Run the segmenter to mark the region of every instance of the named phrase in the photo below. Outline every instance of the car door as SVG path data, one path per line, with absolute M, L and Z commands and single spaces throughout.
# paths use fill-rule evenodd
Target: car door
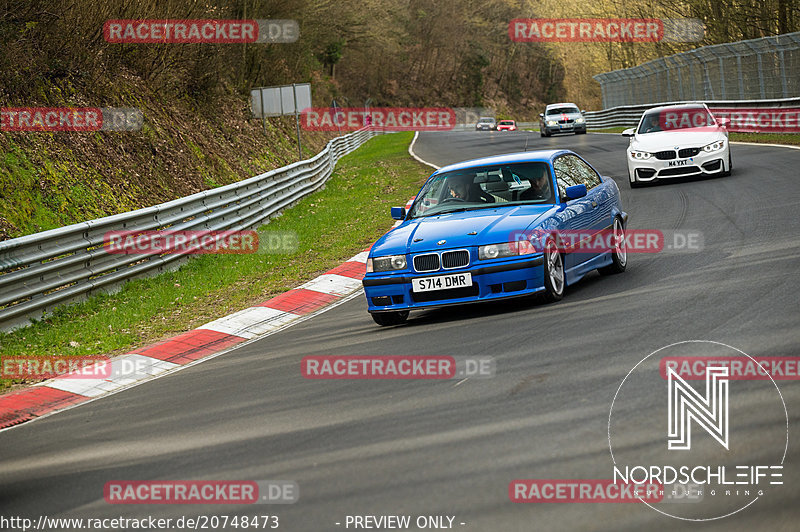
M 568 247 L 567 244 L 580 242 L 580 235 L 589 235 L 604 228 L 602 208 L 602 182 L 598 174 L 586 163 L 574 154 L 565 154 L 557 158 L 553 164 L 560 195 L 563 197 L 566 187 L 583 183 L 587 189 L 587 196 L 567 202 L 567 207 L 562 213 L 564 217 L 564 228 L 569 236 L 564 240 L 569 252 L 565 256 L 565 268 L 569 270 L 597 256 L 599 251 L 591 248 L 582 252 L 575 252 L 575 247 Z
M 570 244 L 574 239 L 574 235 L 591 228 L 590 214 L 591 204 L 585 197 L 565 202 L 565 208 L 556 214 L 563 237 L 563 242 L 565 251 L 564 262 L 565 269 L 569 270 L 584 260 L 584 256 L 578 257 Z M 563 200 L 567 188 L 581 183 L 578 179 L 574 165 L 567 155 L 561 155 L 553 161 L 553 165 L 559 196 Z
M 596 170 L 584 160 L 579 157 L 575 157 L 574 163 L 580 182 L 587 186 L 588 196 L 592 196 L 592 200 L 591 204 L 593 208 L 594 228 L 599 230 L 609 228 L 612 222 L 612 197 L 611 188 L 608 182 L 604 182 Z

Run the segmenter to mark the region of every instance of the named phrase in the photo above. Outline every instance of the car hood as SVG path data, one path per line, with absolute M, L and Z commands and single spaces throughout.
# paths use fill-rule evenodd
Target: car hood
M 692 147 L 701 147 L 726 137 L 723 131 L 711 129 L 712 130 L 695 131 L 687 130 L 650 133 L 641 135 L 637 134 L 631 146 L 644 151 L 648 151 L 652 152 L 670 149 Z
M 526 230 L 549 213 L 557 209 L 558 205 L 522 205 L 516 206 L 485 208 L 468 211 L 450 213 L 408 220 L 379 239 L 371 250 L 371 256 L 412 253 L 458 248 L 510 241 L 514 232 Z M 445 244 L 438 244 L 444 240 Z

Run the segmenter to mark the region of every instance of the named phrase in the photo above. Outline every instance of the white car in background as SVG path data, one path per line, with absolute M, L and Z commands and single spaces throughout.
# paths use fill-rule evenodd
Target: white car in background
M 726 119 L 716 119 L 704 103 L 656 107 L 644 112 L 637 127 L 625 130 L 622 135 L 630 138 L 627 156 L 629 179 L 632 188 L 654 181 L 679 177 L 714 175 L 731 175 L 732 165 Z

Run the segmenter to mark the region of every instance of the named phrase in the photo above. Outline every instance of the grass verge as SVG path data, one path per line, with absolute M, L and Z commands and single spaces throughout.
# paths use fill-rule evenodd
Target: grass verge
M 393 226 L 388 207 L 406 203 L 418 190 L 431 170 L 408 156 L 407 148 L 414 133 L 397 133 L 376 137 L 340 161 L 325 188 L 305 198 L 264 227 L 264 231 L 293 232 L 297 235 L 298 249 L 288 254 L 204 255 L 192 259 L 179 270 L 151 278 L 129 282 L 116 294 L 101 294 L 81 304 L 60 309 L 52 316 L 27 328 L 0 335 L 0 353 L 5 357 L 56 355 L 62 356 L 115 355 L 164 339 L 230 313 L 264 301 L 315 277 L 363 250 Z M 21 380 L 0 379 L 0 394 L 13 386 L 32 383 Z

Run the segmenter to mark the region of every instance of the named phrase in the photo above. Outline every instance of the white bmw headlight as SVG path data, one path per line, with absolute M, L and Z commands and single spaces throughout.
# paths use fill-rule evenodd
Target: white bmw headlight
M 703 147 L 703 151 L 708 152 L 713 152 L 718 151 L 724 148 L 725 146 L 725 142 L 724 140 L 720 140 Z
M 394 255 L 390 256 L 386 256 L 370 258 L 367 260 L 366 269 L 367 273 L 399 270 L 406 269 L 407 264 L 405 255 Z
M 631 158 L 637 160 L 646 160 L 650 159 L 653 155 L 651 153 L 642 151 L 632 150 L 630 153 Z
M 581 124 L 579 123 L 584 123 L 585 119 L 582 117 L 576 118 L 575 123 Z
M 552 126 L 557 125 L 557 121 L 553 120 L 548 120 L 546 124 Z

